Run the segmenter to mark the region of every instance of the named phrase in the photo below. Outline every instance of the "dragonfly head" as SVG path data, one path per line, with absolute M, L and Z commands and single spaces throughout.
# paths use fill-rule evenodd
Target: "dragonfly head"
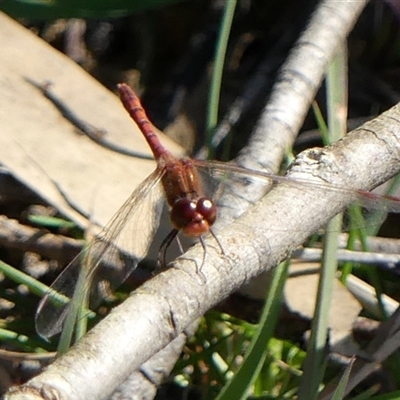
M 182 231 L 186 236 L 193 237 L 198 237 L 208 232 L 210 228 L 214 223 L 217 217 L 217 207 L 213 201 L 205 197 L 197 199 L 192 199 L 185 197 L 177 200 L 172 207 L 170 214 L 171 221 L 175 228 Z

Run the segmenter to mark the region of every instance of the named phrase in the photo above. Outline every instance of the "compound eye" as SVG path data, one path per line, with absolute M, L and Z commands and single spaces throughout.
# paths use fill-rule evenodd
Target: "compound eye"
M 211 226 L 215 221 L 217 217 L 217 207 L 213 201 L 208 198 L 200 198 L 197 203 L 197 205 L 196 209 L 198 213 L 202 215 L 204 219 L 208 222 L 209 226 Z
M 188 223 L 192 221 L 193 217 L 196 212 L 196 203 L 188 198 L 181 198 L 175 202 L 170 212 L 170 218 L 173 225 L 178 229 L 183 229 Z

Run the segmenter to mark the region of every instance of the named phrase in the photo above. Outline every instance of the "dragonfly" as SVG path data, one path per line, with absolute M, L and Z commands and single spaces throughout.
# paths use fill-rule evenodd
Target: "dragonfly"
M 167 250 L 173 241 L 179 239 L 178 234 L 199 240 L 203 248 L 203 264 L 207 253 L 207 248 L 203 238 L 210 234 L 217 243 L 221 253 L 225 252 L 213 230 L 214 223 L 221 217 L 217 197 L 236 180 L 246 184 L 255 182 L 269 188 L 274 184 L 284 182 L 290 184 L 301 185 L 307 190 L 311 190 L 317 186 L 328 191 L 336 191 L 339 197 L 343 194 L 350 195 L 353 200 L 370 209 L 384 209 L 388 212 L 400 212 L 400 198 L 376 195 L 366 191 L 354 191 L 344 188 L 308 181 L 296 180 L 263 172 L 246 169 L 233 164 L 214 161 L 195 160 L 187 157 L 177 158 L 162 145 L 157 134 L 157 130 L 147 116 L 138 97 L 127 84 L 122 83 L 117 86 L 123 106 L 140 129 L 152 152 L 157 164 L 156 170 L 138 186 L 105 228 L 88 243 L 83 250 L 64 270 L 54 282 L 39 304 L 35 319 L 37 332 L 44 338 L 49 338 L 60 332 L 70 309 L 77 302 L 85 300 L 82 296 L 74 296 L 78 291 L 84 293 L 91 309 L 95 309 L 105 297 L 123 282 L 146 256 L 159 224 L 163 208 L 163 197 L 168 205 L 172 229 L 161 244 L 159 254 L 160 264 L 165 264 Z M 179 240 L 178 245 L 183 253 Z

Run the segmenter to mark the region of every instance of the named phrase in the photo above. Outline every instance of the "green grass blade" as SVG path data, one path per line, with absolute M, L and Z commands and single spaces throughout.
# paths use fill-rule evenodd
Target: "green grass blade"
M 10 279 L 17 283 L 26 285 L 30 291 L 32 293 L 40 297 L 49 296 L 49 300 L 60 306 L 67 304 L 70 300 L 68 297 L 56 291 L 51 289 L 51 288 L 21 271 L 7 264 L 0 260 L 0 271 L 4 273 Z M 80 315 L 86 318 L 93 318 L 96 314 L 88 309 L 86 302 L 83 299 L 78 305 L 83 305 L 84 309 L 79 311 Z M 79 321 L 82 321 L 82 325 L 84 321 L 80 316 Z M 72 304 L 75 304 L 74 300 Z M 79 294 L 79 289 L 77 293 Z
M 15 18 L 24 18 L 45 20 L 63 18 L 105 18 L 126 16 L 135 12 L 151 9 L 176 3 L 183 0 L 117 0 L 109 1 L 87 0 L 84 2 L 77 0 L 5 0 L 0 3 L 0 9 Z
M 91 261 L 88 257 L 87 251 L 85 251 L 82 256 L 81 268 L 79 274 L 72 299 L 70 304 L 57 349 L 59 355 L 63 354 L 70 348 L 74 331 L 76 340 L 78 340 L 87 332 L 87 320 L 89 316 L 88 307 L 90 285 L 87 285 L 88 281 L 88 273 L 90 270 Z
M 345 392 L 346 387 L 350 376 L 351 370 L 353 366 L 355 359 L 354 357 L 346 368 L 340 380 L 332 398 L 332 400 L 341 400 L 344 398 Z
M 42 227 L 62 229 L 76 229 L 77 225 L 73 222 L 60 218 L 48 216 L 40 215 L 29 215 L 28 217 L 28 221 L 34 224 Z
M 2 328 L 0 328 L 0 342 L 2 343 L 7 342 L 11 343 L 18 348 L 30 352 L 34 351 L 37 352 L 45 352 L 47 351 L 40 347 L 36 341 L 31 339 L 27 336 L 19 334 L 15 332 Z
M 310 400 L 316 398 L 325 372 L 326 360 L 326 349 L 329 325 L 329 312 L 333 294 L 334 282 L 338 264 L 337 259 L 338 238 L 342 225 L 342 214 L 335 216 L 329 223 L 325 235 L 320 277 L 315 309 L 311 330 L 311 334 L 303 369 L 304 373 L 299 386 L 298 395 L 299 400 Z M 329 126 L 328 144 L 340 139 L 346 133 L 347 107 L 347 53 L 344 45 L 330 64 L 327 77 L 327 102 Z
M 0 271 L 4 273 L 8 277 L 12 280 L 17 283 L 26 285 L 32 293 L 41 297 L 42 297 L 49 292 L 50 288 L 46 285 L 42 283 L 34 278 L 19 270 L 7 264 L 0 260 Z M 61 297 L 58 299 L 65 304 L 69 300 Z
M 225 10 L 219 36 L 214 63 L 214 70 L 213 70 L 209 100 L 207 122 L 207 135 L 206 142 L 209 152 L 209 158 L 213 157 L 213 151 L 211 142 L 213 130 L 214 130 L 218 122 L 219 103 L 222 77 L 225 61 L 226 51 L 230 33 L 237 0 L 228 0 L 225 7 Z
M 392 393 L 382 395 L 370 397 L 370 400 L 396 400 L 400 399 L 400 390 L 397 390 L 397 391 L 390 392 Z
M 312 323 L 310 340 L 308 345 L 306 358 L 303 368 L 304 373 L 299 388 L 298 396 L 299 400 L 308 400 L 316 398 L 320 384 L 322 380 L 325 369 L 326 350 L 326 343 L 328 335 L 328 318 L 333 292 L 333 288 L 337 266 L 337 260 L 336 256 L 338 240 L 337 230 L 341 230 L 342 216 L 338 214 L 328 225 L 328 230 L 325 239 L 321 272 L 316 302 L 316 307 Z
M 243 362 L 234 376 L 223 389 L 217 397 L 218 400 L 245 399 L 248 389 L 257 377 L 266 357 L 268 350 L 268 341 L 272 336 L 279 312 L 284 284 L 286 280 L 288 267 L 288 263 L 286 262 L 278 266 L 274 272 L 274 276 L 270 286 L 258 328 L 253 338 Z

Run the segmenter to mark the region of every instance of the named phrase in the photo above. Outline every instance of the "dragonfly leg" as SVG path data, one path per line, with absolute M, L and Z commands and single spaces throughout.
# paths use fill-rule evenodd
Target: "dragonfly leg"
M 201 273 L 201 270 L 205 262 L 206 255 L 207 251 L 206 245 L 202 236 L 200 236 L 199 239 L 200 242 L 202 247 L 203 247 L 203 256 L 202 263 L 199 269 L 198 267 L 196 272 Z M 196 266 L 197 268 L 197 263 Z
M 221 254 L 224 255 L 225 255 L 224 249 L 223 248 L 218 238 L 215 233 L 214 233 L 212 229 L 209 230 L 209 231 L 212 236 L 218 245 L 221 251 Z
M 170 232 L 164 239 L 161 244 L 159 250 L 158 259 L 158 263 L 161 268 L 165 268 L 166 264 L 166 254 L 169 247 L 175 238 L 177 238 L 178 230 L 174 229 L 170 231 Z M 178 241 L 178 246 L 183 253 L 181 244 L 179 240 Z

